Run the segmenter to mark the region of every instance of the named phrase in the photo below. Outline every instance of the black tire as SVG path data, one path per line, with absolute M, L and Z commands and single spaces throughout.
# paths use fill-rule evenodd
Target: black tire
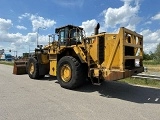
M 71 56 L 66 56 L 62 57 L 58 62 L 57 71 L 57 77 L 58 81 L 61 86 L 61 87 L 69 89 L 73 89 L 78 87 L 82 85 L 84 82 L 86 78 L 86 77 L 85 73 L 86 74 L 83 70 L 83 66 L 78 60 Z M 71 71 L 71 76 L 70 76 L 68 81 L 64 81 L 62 75 L 62 70 L 64 66 L 66 66 L 67 65 Z
M 31 57 L 32 58 L 29 58 L 27 65 L 27 72 L 29 76 L 31 79 L 35 79 L 39 78 L 39 70 L 37 60 L 35 58 Z M 31 70 L 31 66 L 35 68 L 34 69 L 32 72 Z
M 26 72 L 28 75 L 28 62 L 27 60 L 26 67 Z

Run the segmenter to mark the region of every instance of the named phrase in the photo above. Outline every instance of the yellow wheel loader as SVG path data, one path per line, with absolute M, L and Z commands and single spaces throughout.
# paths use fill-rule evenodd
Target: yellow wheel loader
M 133 74 L 137 74 L 144 71 L 142 60 L 143 60 L 143 36 L 135 32 L 123 27 L 120 28 L 118 33 L 109 33 L 105 32 L 99 33 L 99 29 L 100 27 L 99 22 L 94 30 L 94 35 L 89 37 L 85 37 L 83 28 L 76 26 L 72 25 L 68 25 L 55 29 L 55 33 L 58 35 L 58 40 L 51 41 L 48 45 L 44 46 L 39 45 L 39 47 L 35 49 L 35 55 L 29 59 L 26 66 L 29 77 L 33 79 L 38 79 L 43 77 L 48 74 L 52 76 L 57 76 L 57 79 L 62 88 L 73 89 L 80 86 L 84 83 L 87 78 L 94 84 L 100 84 L 102 80 L 117 80 L 129 77 L 133 75 Z

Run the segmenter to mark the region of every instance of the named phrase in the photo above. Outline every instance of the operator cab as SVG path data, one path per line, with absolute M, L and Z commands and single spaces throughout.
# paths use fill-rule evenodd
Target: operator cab
M 67 46 L 79 44 L 82 42 L 83 36 L 83 28 L 76 26 L 70 25 L 66 25 L 68 26 L 65 26 L 58 28 L 55 29 L 55 32 L 58 36 L 58 40 L 60 45 L 65 45 Z

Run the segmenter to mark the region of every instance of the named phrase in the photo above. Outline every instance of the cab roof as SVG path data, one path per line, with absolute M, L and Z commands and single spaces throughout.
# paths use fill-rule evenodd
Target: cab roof
M 83 28 L 78 26 L 70 25 L 71 24 L 67 25 L 66 25 L 55 29 L 55 33 L 57 33 L 62 29 L 67 28 L 71 29 L 75 28 L 79 28 L 79 29 L 83 30 Z

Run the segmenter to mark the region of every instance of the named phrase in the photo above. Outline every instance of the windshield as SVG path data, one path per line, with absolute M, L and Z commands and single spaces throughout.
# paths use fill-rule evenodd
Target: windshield
M 59 33 L 59 41 L 62 45 L 64 45 L 62 44 L 67 45 L 65 44 L 70 45 L 76 44 L 82 42 L 83 35 L 83 31 L 81 29 L 77 28 L 70 29 L 67 27 L 65 28 L 60 30 Z
M 77 28 L 76 29 L 72 29 L 70 32 L 70 38 L 77 41 L 77 42 L 81 42 L 82 40 L 83 34 L 82 30 L 81 30 Z

